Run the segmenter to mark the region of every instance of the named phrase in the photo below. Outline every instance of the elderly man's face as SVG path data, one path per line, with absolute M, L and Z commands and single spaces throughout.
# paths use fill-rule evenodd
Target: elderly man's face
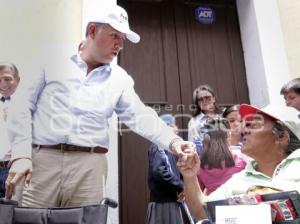
M 7 69 L 2 69 L 4 70 L 0 70 L 0 94 L 5 97 L 10 96 L 14 93 L 17 87 L 19 82 L 19 78 L 15 77 L 12 73 L 11 75 L 11 71 Z
M 272 150 L 275 143 L 275 137 L 273 133 L 273 131 L 274 121 L 269 118 L 265 116 L 259 115 L 255 115 L 255 116 L 251 122 L 245 122 L 245 124 L 243 128 L 243 144 L 242 151 L 247 155 L 254 158 L 254 159 L 267 154 Z

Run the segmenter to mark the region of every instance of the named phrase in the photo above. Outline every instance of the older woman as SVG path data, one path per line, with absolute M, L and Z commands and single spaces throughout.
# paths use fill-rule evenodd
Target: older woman
M 195 217 L 202 219 L 206 217 L 202 204 L 206 200 L 215 200 L 224 199 L 236 195 L 246 193 L 249 188 L 256 185 L 260 185 L 277 188 L 283 190 L 298 190 L 300 193 L 300 177 L 299 173 L 295 171 L 300 169 L 300 133 L 299 126 L 292 122 L 288 122 L 274 116 L 264 111 L 249 105 L 240 105 L 239 111 L 245 123 L 243 130 L 243 143 L 242 152 L 255 159 L 249 163 L 244 170 L 239 173 L 233 175 L 227 182 L 222 185 L 215 191 L 207 197 L 203 195 L 198 184 L 196 174 L 199 167 L 199 158 L 195 153 L 194 161 L 187 163 L 179 161 L 178 165 L 184 178 L 186 199 L 191 210 Z
M 221 114 L 221 111 L 218 106 L 216 102 L 216 96 L 214 90 L 208 85 L 201 85 L 195 89 L 193 93 L 193 106 L 196 108 L 193 112 L 193 116 L 190 120 L 188 124 L 188 140 L 194 142 L 196 145 L 198 154 L 200 154 L 203 148 L 203 139 L 205 131 L 204 126 L 208 118 L 211 118 Z

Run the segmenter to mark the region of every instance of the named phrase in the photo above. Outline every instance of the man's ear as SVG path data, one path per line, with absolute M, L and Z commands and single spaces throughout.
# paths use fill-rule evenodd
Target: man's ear
M 97 31 L 97 27 L 96 24 L 92 23 L 90 25 L 89 23 L 88 30 L 88 37 L 91 37 L 93 40 L 95 36 Z
M 289 143 L 290 137 L 288 131 L 284 131 L 280 132 L 278 136 L 279 138 L 279 140 L 280 142 L 288 144 Z

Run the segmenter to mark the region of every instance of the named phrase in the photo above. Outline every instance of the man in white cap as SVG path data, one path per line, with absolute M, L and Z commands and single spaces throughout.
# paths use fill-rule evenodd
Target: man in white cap
M 138 34 L 130 30 L 126 10 L 116 5 L 107 10 L 106 14 L 100 15 L 89 22 L 86 29 L 86 38 L 80 45 L 77 53 L 64 58 L 57 53 L 56 57 L 48 61 L 37 78 L 32 81 L 33 85 L 29 89 L 29 95 L 28 100 L 18 100 L 26 105 L 22 108 L 18 104 L 9 119 L 9 133 L 12 144 L 12 155 L 11 166 L 7 180 L 7 197 L 10 197 L 16 184 L 21 178 L 25 177 L 25 184 L 22 205 L 30 207 L 59 207 L 78 206 L 99 203 L 103 196 L 103 190 L 107 173 L 106 153 L 109 147 L 108 120 L 115 110 L 119 118 L 123 122 L 132 130 L 163 148 L 168 148 L 184 160 L 192 158 L 193 144 L 184 141 L 174 133 L 172 129 L 159 119 L 155 111 L 143 104 L 134 89 L 134 83 L 131 77 L 119 66 L 111 63 L 123 48 L 125 38 L 135 43 L 139 42 L 140 38 Z

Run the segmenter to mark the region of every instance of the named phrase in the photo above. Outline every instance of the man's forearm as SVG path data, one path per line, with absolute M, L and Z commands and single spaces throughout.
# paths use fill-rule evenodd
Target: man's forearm
M 184 179 L 184 190 L 185 194 L 186 202 L 193 216 L 200 220 L 200 219 L 204 219 L 207 218 L 203 205 L 203 200 L 204 202 L 205 197 L 199 186 L 198 181 L 196 176 L 193 177 L 185 178 Z

